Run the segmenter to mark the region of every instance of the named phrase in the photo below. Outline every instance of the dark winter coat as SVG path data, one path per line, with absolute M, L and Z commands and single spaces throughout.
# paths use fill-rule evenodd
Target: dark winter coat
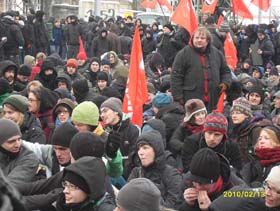
M 39 163 L 34 153 L 23 146 L 21 146 L 20 152 L 16 155 L 8 152 L 1 147 L 0 148 L 0 167 L 7 178 L 13 185 L 18 184 L 29 182 L 33 179 L 37 171 Z
M 8 68 L 12 67 L 15 71 L 14 77 L 14 81 L 13 84 L 10 84 L 12 89 L 13 89 L 13 85 L 16 81 L 18 69 L 17 65 L 12 61 L 10 60 L 3 60 L 5 61 L 1 61 L 0 66 L 0 77 L 3 77 L 5 73 L 8 69 Z
M 120 37 L 121 47 L 121 54 L 125 55 L 126 54 L 131 54 L 132 42 L 132 38 L 128 36 L 120 36 L 119 39 Z
M 93 40 L 93 44 L 92 49 L 93 47 L 92 53 L 93 51 L 93 56 L 96 57 L 100 58 L 100 56 L 107 52 L 111 51 L 112 48 L 111 43 L 107 37 L 102 37 L 101 34 L 102 32 L 106 32 L 107 34 L 107 30 L 105 29 L 101 29 L 103 30 L 100 30 L 99 36 Z
M 46 60 L 44 60 L 43 64 L 42 62 L 40 73 L 35 76 L 35 80 L 39 80 L 45 88 L 47 88 L 51 90 L 55 90 L 53 89 L 57 88 L 56 83 L 57 71 L 53 62 L 48 59 Z M 47 69 L 51 69 L 53 70 L 53 74 L 51 75 L 45 75 L 45 70 Z
M 43 49 L 45 49 L 49 46 L 48 31 L 46 26 L 43 20 L 41 20 L 37 18 L 34 24 L 34 28 L 35 44 L 37 52 Z M 46 53 L 45 51 L 44 53 Z
M 184 112 L 183 108 L 177 105 L 172 103 L 172 104 L 164 106 L 158 110 L 158 112 L 155 117 L 158 119 L 161 119 L 166 125 L 166 138 L 167 146 L 173 133 L 182 121 L 184 116 Z
M 193 156 L 199 149 L 208 147 L 205 140 L 203 133 L 199 133 L 190 136 L 185 139 L 181 154 L 184 170 L 184 172 L 188 172 L 190 163 Z M 237 143 L 230 141 L 229 141 L 224 138 L 224 140 L 214 148 L 210 148 L 213 150 L 225 156 L 228 160 L 230 164 L 231 165 L 238 170 L 241 170 L 242 166 L 241 165 L 241 157 L 240 150 Z
M 156 41 L 153 39 L 152 34 L 153 33 L 150 33 L 151 37 L 147 38 L 147 37 L 144 38 L 141 43 L 142 43 L 142 48 L 143 54 L 144 60 L 148 54 L 156 50 Z
M 82 34 L 82 30 L 80 24 L 78 24 L 75 22 L 70 24 L 69 24 L 66 26 L 64 32 L 66 33 L 64 34 L 67 44 L 70 45 L 77 46 L 81 45 L 79 43 L 79 36 L 83 35 Z
M 26 112 L 24 117 L 24 121 L 23 123 L 20 127 L 22 135 L 21 139 L 29 142 L 36 143 L 45 144 L 46 142 L 46 138 L 44 133 L 41 127 L 41 123 L 40 122 L 34 115 L 29 112 Z
M 266 34 L 266 37 L 262 40 L 258 40 L 259 44 L 259 49 L 261 49 L 263 53 L 261 54 L 263 61 L 263 66 L 266 67 L 266 64 L 270 61 L 271 61 L 273 56 L 274 56 L 275 53 L 273 44 L 269 37 Z
M 216 27 L 207 27 L 207 28 L 210 32 L 212 36 L 212 45 L 214 46 L 224 54 L 224 44 L 219 35 L 217 31 Z
M 182 198 L 182 194 L 181 189 L 182 179 L 176 169 L 166 164 L 166 160 L 164 152 L 163 143 L 161 136 L 158 131 L 151 131 L 144 133 L 138 138 L 137 143 L 143 142 L 149 144 L 154 149 L 155 155 L 154 163 L 147 167 L 142 166 L 134 168 L 129 176 L 128 181 L 133 180 L 131 179 L 143 177 L 149 179 L 158 187 L 161 192 L 162 199 L 161 201 L 161 205 L 171 208 L 176 209 L 180 205 Z
M 208 44 L 207 48 L 204 54 L 198 53 L 192 45 L 187 46 L 180 51 L 177 55 L 174 61 L 171 76 L 171 91 L 175 101 L 183 99 L 185 103 L 188 99 L 197 98 L 203 100 L 207 106 L 207 110 L 211 111 L 216 108 L 216 105 L 219 98 L 220 92 L 219 84 L 223 83 L 230 86 L 232 80 L 230 70 L 226 63 L 225 58 L 222 53 L 210 44 Z M 205 70 L 207 70 L 208 80 L 207 95 L 209 99 L 208 103 L 205 102 Z M 201 59 L 205 59 L 205 67 L 203 64 Z

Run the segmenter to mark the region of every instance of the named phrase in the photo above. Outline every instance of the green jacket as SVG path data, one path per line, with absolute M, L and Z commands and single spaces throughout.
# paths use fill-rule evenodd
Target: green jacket
M 120 151 L 118 151 L 116 157 L 112 159 L 108 157 L 106 157 L 108 162 L 106 164 L 106 168 L 107 174 L 111 177 L 119 177 L 123 174 L 123 170 L 122 155 Z

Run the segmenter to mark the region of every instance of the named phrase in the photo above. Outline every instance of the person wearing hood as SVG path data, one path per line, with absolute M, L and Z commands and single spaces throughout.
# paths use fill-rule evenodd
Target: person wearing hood
M 212 203 L 217 198 L 235 185 L 244 185 L 244 182 L 231 172 L 229 164 L 225 157 L 209 148 L 203 148 L 196 152 L 192 158 L 190 164 L 190 171 L 184 176 L 183 180 L 185 187 L 183 198 L 184 196 L 184 201 L 178 211 L 195 211 L 208 210 Z
M 118 56 L 114 51 L 110 51 L 106 56 L 107 58 L 110 62 L 111 69 L 110 70 L 110 74 L 113 78 L 116 71 L 117 70 L 124 66 L 124 64 Z
M 204 27 L 199 27 L 193 34 L 189 45 L 183 48 L 175 57 L 171 74 L 171 90 L 174 101 L 179 102 L 182 106 L 188 100 L 194 98 L 202 99 L 208 111 L 210 112 L 215 109 L 221 92 L 225 91 L 229 88 L 232 81 L 230 70 L 226 63 L 225 57 L 221 52 L 211 45 L 211 33 Z
M 89 87 L 88 82 L 85 78 L 83 79 L 77 80 L 73 82 L 72 87 L 71 93 L 73 94 L 76 100 L 79 104 L 85 101 L 93 101 L 94 97 L 96 97 L 96 95 Z
M 90 62 L 89 65 L 88 71 L 87 69 L 83 75 L 88 81 L 89 84 L 91 88 L 96 87 L 97 83 L 97 76 L 100 71 L 100 59 L 96 57 L 93 57 Z
M 54 92 L 44 87 L 41 87 L 41 88 L 30 90 L 28 94 L 28 99 L 30 103 L 29 108 L 29 112 L 34 113 L 35 117 L 39 118 L 41 125 L 46 137 L 46 143 L 50 143 L 51 139 L 51 137 L 54 127 L 54 122 L 52 114 L 54 106 L 57 104 L 58 99 L 58 95 Z
M 110 49 L 118 54 L 122 53 L 121 52 L 121 42 L 119 36 L 118 37 L 119 32 L 119 28 L 115 23 L 111 23 L 109 26 L 109 32 L 107 36 L 108 40 L 109 39 L 111 47 L 113 47 Z
M 128 179 L 129 183 L 132 179 L 139 178 L 146 178 L 151 180 L 159 189 L 161 193 L 161 197 L 160 204 L 165 207 L 177 209 L 181 202 L 181 198 L 182 194 L 181 189 L 182 179 L 177 170 L 174 168 L 166 164 L 166 159 L 164 154 L 164 150 L 163 141 L 161 136 L 159 132 L 153 130 L 144 133 L 138 137 L 136 144 L 137 146 L 137 156 L 140 163 L 140 167 L 135 167 L 132 171 Z
M 72 82 L 70 76 L 63 71 L 59 71 L 57 76 L 56 79 L 56 87 L 61 88 L 63 88 L 69 91 L 70 92 L 72 88 Z
M 25 89 L 28 83 L 29 83 L 29 79 L 31 74 L 31 69 L 30 65 L 26 65 L 24 64 L 22 65 L 21 65 L 18 71 L 17 77 L 16 80 L 14 87 L 14 90 L 18 92 L 19 92 Z
M 1 20 L 5 27 L 4 30 L 1 26 L 2 33 L 4 33 L 6 38 L 6 41 L 3 46 L 4 54 L 4 59 L 13 61 L 14 63 L 18 65 L 20 64 L 19 55 L 19 46 L 23 47 L 25 42 L 24 39 L 23 35 L 19 26 L 15 21 L 15 14 L 12 13 L 14 12 L 8 11 Z
M 22 143 L 21 139 L 22 135 L 19 127 L 16 123 L 11 120 L 7 119 L 0 119 L 0 163 L 1 169 L 6 177 L 13 185 L 18 184 L 29 182 L 33 180 L 38 168 L 39 162 L 34 153 L 26 148 Z
M 4 101 L 3 106 L 3 118 L 12 120 L 13 121 L 19 126 L 22 134 L 22 139 L 28 141 L 28 142 L 44 144 L 46 143 L 46 139 L 40 123 L 38 119 L 30 112 L 28 110 L 29 103 L 27 98 L 23 96 L 16 94 L 15 95 L 11 95 Z
M 17 75 L 18 69 L 17 65 L 12 61 L 8 60 L 3 60 L 5 61 L 0 62 L 0 78 L 2 78 L 6 79 L 9 83 L 11 90 L 14 90 L 14 86 L 16 82 Z
M 3 107 L 3 103 L 7 97 L 8 98 L 11 94 L 11 90 L 12 91 L 10 88 L 9 84 L 7 80 L 3 78 L 0 78 L 0 117 L 2 112 Z
M 44 22 L 45 17 L 45 13 L 43 12 L 44 11 L 38 10 L 35 15 L 34 27 L 34 31 L 35 43 L 36 53 L 42 52 L 46 54 L 48 53 L 49 41 L 48 37 L 48 33 L 47 28 Z
M 51 90 L 53 90 L 58 87 L 56 87 L 56 83 L 57 71 L 55 67 L 55 64 L 51 61 L 49 59 L 45 59 L 42 64 L 41 66 L 41 70 L 39 74 L 37 76 L 36 74 L 35 80 L 39 80 L 45 88 L 47 88 Z
M 110 97 L 110 98 L 103 102 L 100 107 L 100 115 L 105 125 L 105 129 L 109 134 L 106 146 L 106 152 L 109 157 L 114 157 L 119 149 L 123 156 L 124 171 L 123 176 L 127 178 L 132 168 L 135 164 L 133 158 L 132 158 L 135 152 L 135 144 L 140 132 L 137 126 L 132 124 L 129 118 L 124 115 L 122 111 L 122 103 L 120 99 L 114 97 Z
M 57 103 L 53 109 L 53 119 L 55 123 L 55 127 L 57 127 L 61 125 L 62 123 L 69 122 L 71 123 L 71 118 L 72 112 L 76 105 L 75 102 L 68 98 L 62 98 L 64 99 L 59 99 Z
M 94 39 L 92 49 L 93 47 L 92 53 L 93 51 L 93 56 L 99 58 L 105 53 L 112 50 L 112 47 L 110 42 L 107 36 L 108 34 L 108 32 L 106 28 L 101 28 L 99 32 L 99 36 Z
M 94 88 L 94 91 L 98 94 L 96 95 L 100 95 L 102 90 L 105 88 L 110 86 L 110 84 L 111 80 L 109 74 L 105 72 L 98 72 L 96 80 L 97 80 L 97 84 Z
M 146 36 L 142 39 L 141 44 L 142 42 L 143 58 L 145 61 L 146 56 L 152 52 L 156 50 L 156 42 L 153 38 L 153 34 L 151 30 L 146 30 L 145 35 Z

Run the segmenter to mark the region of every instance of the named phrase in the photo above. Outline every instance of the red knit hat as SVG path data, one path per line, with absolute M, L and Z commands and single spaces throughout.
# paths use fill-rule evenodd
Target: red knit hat
M 86 53 L 85 52 L 82 52 L 78 53 L 77 57 L 78 61 L 79 59 L 82 60 L 87 60 L 88 59 Z
M 70 59 L 68 59 L 67 62 L 66 66 L 68 67 L 72 66 L 70 67 L 73 67 L 77 68 L 78 67 L 77 60 L 72 58 Z
M 222 114 L 218 112 L 214 111 L 213 112 L 207 115 L 205 120 L 204 127 L 203 131 L 216 131 L 221 133 L 227 136 L 228 122 L 226 117 Z

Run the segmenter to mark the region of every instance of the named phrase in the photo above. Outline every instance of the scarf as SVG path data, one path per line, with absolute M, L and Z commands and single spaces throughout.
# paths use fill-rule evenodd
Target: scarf
M 195 134 L 199 133 L 203 131 L 203 125 L 194 125 L 186 124 L 185 128 L 193 134 Z
M 214 183 L 213 189 L 208 192 L 208 195 L 210 195 L 221 192 L 223 188 L 223 180 L 221 176 L 219 176 L 219 177 L 215 184 Z
M 280 147 L 276 147 L 272 148 L 257 148 L 256 150 L 256 154 L 260 161 L 261 166 L 265 167 L 276 163 L 280 161 Z

